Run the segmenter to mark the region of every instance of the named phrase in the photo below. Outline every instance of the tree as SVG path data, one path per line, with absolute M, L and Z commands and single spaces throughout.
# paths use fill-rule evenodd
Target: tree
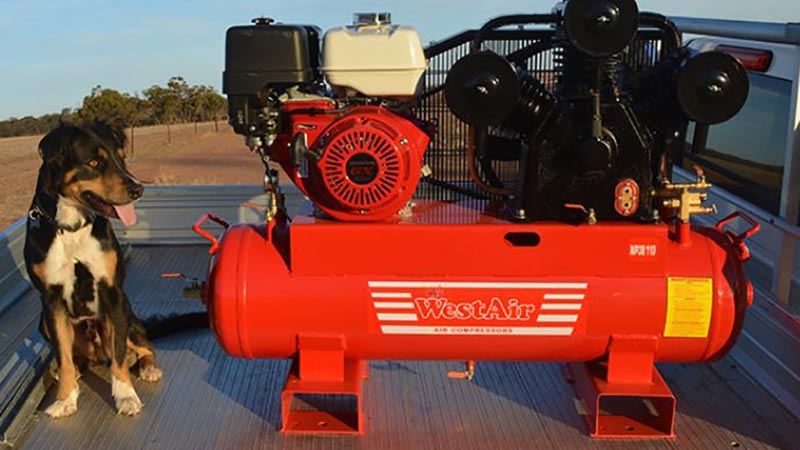
M 195 122 L 213 120 L 215 121 L 215 131 L 219 131 L 217 122 L 227 106 L 224 98 L 218 94 L 213 87 L 200 85 L 191 87 L 191 107 Z
M 157 123 L 166 124 L 168 133 L 168 142 L 171 143 L 171 125 L 176 119 L 181 108 L 181 100 L 174 89 L 164 88 L 158 85 L 154 85 L 143 91 L 143 94 L 152 107 L 154 117 Z
M 219 130 L 218 121 L 226 116 L 227 102 L 212 86 L 190 85 L 179 75 L 170 78 L 165 86 L 154 85 L 142 91 L 142 95 L 125 93 L 97 85 L 92 88 L 90 94 L 84 97 L 81 107 L 75 111 L 69 108 L 62 109 L 60 114 L 48 114 L 38 117 L 29 116 L 20 118 L 12 117 L 6 120 L 0 120 L 0 137 L 45 134 L 62 123 L 97 121 L 119 121 L 130 128 L 130 146 L 134 146 L 134 128 L 144 125 L 167 124 L 168 140 L 171 144 L 171 125 L 177 122 L 195 121 L 195 131 L 199 121 L 215 120 L 215 131 Z
M 167 83 L 167 89 L 170 95 L 177 99 L 178 106 L 175 112 L 175 118 L 181 122 L 187 122 L 193 119 L 192 96 L 197 87 L 190 87 L 186 81 L 181 76 L 172 76 Z
M 146 100 L 139 98 L 137 95 L 127 97 L 129 115 L 127 118 L 127 123 L 130 128 L 130 136 L 129 143 L 132 153 L 135 149 L 135 128 L 141 125 L 141 123 L 151 117 L 153 113 L 152 105 Z
M 61 112 L 59 116 L 59 122 L 61 123 L 65 123 L 72 122 L 75 112 L 72 108 L 62 108 Z
M 124 121 L 131 116 L 128 94 L 123 94 L 113 89 L 102 88 L 99 84 L 93 88 L 89 96 L 84 97 L 83 103 L 77 114 L 77 118 L 81 121 L 109 121 L 120 120 Z
M 214 91 L 214 95 L 209 98 L 209 103 L 208 108 L 214 121 L 215 132 L 219 132 L 218 122 L 220 119 L 225 117 L 227 110 L 227 100 L 223 97 L 215 92 Z

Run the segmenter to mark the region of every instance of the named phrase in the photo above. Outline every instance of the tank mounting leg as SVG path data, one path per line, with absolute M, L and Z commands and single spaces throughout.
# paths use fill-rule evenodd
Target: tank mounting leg
M 282 412 L 282 432 L 289 434 L 346 434 L 359 435 L 364 433 L 363 388 L 363 381 L 368 375 L 366 361 L 344 359 L 343 338 L 337 337 L 299 336 L 300 350 L 298 356 L 294 358 L 282 392 L 281 404 Z
M 580 363 L 574 362 L 567 365 L 568 378 L 573 382 L 576 390 L 586 409 L 586 418 L 591 436 L 597 438 L 674 438 L 675 398 L 654 365 L 655 338 L 648 336 L 613 336 L 610 344 L 608 361 Z

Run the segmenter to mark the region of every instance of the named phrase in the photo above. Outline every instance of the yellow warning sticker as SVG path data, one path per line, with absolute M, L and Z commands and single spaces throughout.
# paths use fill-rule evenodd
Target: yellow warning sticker
M 692 278 L 668 277 L 667 313 L 664 333 L 664 337 L 695 337 L 700 338 L 708 336 L 712 310 L 712 300 L 713 294 L 711 278 Z

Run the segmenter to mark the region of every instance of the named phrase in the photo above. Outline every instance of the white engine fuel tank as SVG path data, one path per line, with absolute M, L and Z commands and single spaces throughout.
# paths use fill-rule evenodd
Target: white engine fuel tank
M 368 14 L 355 14 L 354 25 L 330 29 L 324 36 L 322 52 L 322 70 L 329 84 L 342 96 L 352 96 L 361 95 L 373 97 L 407 98 L 415 96 L 419 91 L 421 78 L 426 68 L 424 52 L 417 31 L 412 27 L 392 25 L 388 13 L 372 13 Z

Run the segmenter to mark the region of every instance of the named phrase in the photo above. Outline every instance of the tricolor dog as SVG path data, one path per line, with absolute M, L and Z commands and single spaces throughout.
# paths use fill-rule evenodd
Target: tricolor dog
M 123 150 L 126 139 L 122 129 L 101 122 L 86 126 L 62 125 L 44 137 L 38 146 L 42 161 L 35 193 L 29 213 L 24 253 L 27 269 L 34 287 L 41 293 L 42 309 L 40 331 L 53 348 L 57 365 L 58 388 L 55 402 L 45 410 L 51 417 L 66 417 L 76 412 L 79 393 L 78 375 L 75 358 L 84 358 L 100 362 L 110 362 L 111 391 L 118 414 L 134 415 L 140 412 L 142 404 L 132 384 L 129 369 L 129 358 L 138 362 L 139 378 L 153 383 L 161 378 L 162 372 L 156 365 L 154 351 L 139 320 L 135 317 L 123 288 L 126 267 L 109 218 L 120 219 L 127 227 L 136 223 L 133 203 L 142 196 L 144 188 L 126 168 Z

